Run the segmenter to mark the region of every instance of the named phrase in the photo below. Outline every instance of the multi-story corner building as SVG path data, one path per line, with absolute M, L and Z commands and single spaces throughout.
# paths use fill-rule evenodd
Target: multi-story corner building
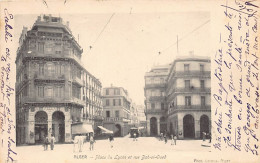
M 194 57 L 185 57 L 176 59 L 173 64 L 170 70 L 169 76 L 167 79 L 167 91 L 168 117 L 168 131 L 179 136 L 179 138 L 202 138 L 202 132 L 210 133 L 211 105 L 211 100 L 210 96 L 211 90 L 211 84 L 210 69 L 211 67 L 210 58 L 200 57 Z
M 147 123 L 147 134 L 150 135 L 156 135 L 163 132 L 164 133 L 167 128 L 167 123 L 166 119 L 167 115 L 166 94 L 166 80 L 168 76 L 169 72 L 170 65 L 165 65 L 161 66 L 157 66 L 153 67 L 150 71 L 145 74 L 145 86 L 144 90 L 145 94 L 145 111 Z
M 62 18 L 43 15 L 38 17 L 31 30 L 24 29 L 19 40 L 19 47 L 17 51 L 16 64 L 16 125 L 17 144 L 32 144 L 42 142 L 45 136 L 54 135 L 57 142 L 70 142 L 72 137 L 71 128 L 72 124 L 84 122 L 84 120 L 90 124 L 100 123 L 100 116 L 102 115 L 101 84 L 96 78 L 85 70 L 81 62 L 82 49 L 75 39 L 70 30 L 68 24 L 63 24 Z
M 169 68 L 168 74 L 166 80 L 166 103 L 167 103 L 165 115 L 167 119 L 167 132 L 171 134 L 177 135 L 180 139 L 187 138 L 202 138 L 202 132 L 210 133 L 211 111 L 211 104 L 210 95 L 211 91 L 210 80 L 210 60 L 209 58 L 194 56 L 186 56 L 188 57 L 177 58 Z M 158 117 L 149 115 L 149 109 L 146 113 L 147 119 L 147 123 L 150 123 L 151 129 L 153 125 L 154 126 L 159 126 L 159 123 L 154 123 L 154 119 L 158 120 Z M 159 129 L 158 131 L 155 135 L 159 133 Z M 149 133 L 149 127 L 148 130 Z
M 116 87 L 113 86 L 109 87 L 103 88 L 103 113 L 104 115 L 103 126 L 108 129 L 113 131 L 114 132 L 114 136 L 126 136 L 129 131 L 129 125 L 131 121 L 131 99 L 129 98 L 127 90 L 121 87 Z

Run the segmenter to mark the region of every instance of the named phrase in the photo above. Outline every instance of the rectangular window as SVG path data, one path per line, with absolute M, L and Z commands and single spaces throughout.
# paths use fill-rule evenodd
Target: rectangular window
M 106 117 L 110 117 L 110 111 L 106 111 Z
M 189 71 L 189 64 L 184 64 L 184 71 L 187 72 Z
M 39 74 L 40 76 L 44 75 L 44 64 L 39 64 Z
M 119 111 L 117 111 L 119 110 L 115 111 L 115 117 L 119 118 Z
M 63 91 L 63 87 L 59 86 L 57 88 L 56 86 L 55 96 L 58 97 L 62 97 Z
M 185 88 L 188 89 L 190 88 L 190 80 L 185 80 Z
M 164 78 L 160 78 L 160 83 L 163 84 L 164 82 Z
M 151 108 L 154 109 L 155 109 L 155 103 L 151 103 Z
M 164 103 L 161 103 L 161 110 L 164 110 Z
M 206 105 L 205 96 L 201 96 L 201 106 L 205 106 Z
M 201 88 L 205 88 L 205 84 L 204 80 L 200 80 L 200 86 Z
M 46 90 L 46 97 L 50 97 L 49 98 L 53 97 L 53 88 L 51 87 L 47 87 Z
M 43 42 L 39 42 L 38 45 L 38 51 L 42 53 L 44 53 L 44 43 Z
M 119 99 L 119 106 L 121 106 L 121 99 Z
M 185 105 L 187 106 L 191 106 L 191 96 L 185 96 Z
M 106 106 L 109 106 L 109 99 L 106 99 Z
M 115 91 L 114 94 L 116 95 L 120 95 L 120 90 L 118 89 L 113 90 Z
M 106 89 L 106 95 L 109 95 L 109 89 Z
M 44 87 L 42 86 L 38 86 L 38 97 L 44 97 Z
M 117 105 L 116 104 L 116 100 L 114 98 L 113 100 L 113 106 Z
M 200 71 L 203 72 L 204 70 L 204 65 L 202 64 L 200 64 Z

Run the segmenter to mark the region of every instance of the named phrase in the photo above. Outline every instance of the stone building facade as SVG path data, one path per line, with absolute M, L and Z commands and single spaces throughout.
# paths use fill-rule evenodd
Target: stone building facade
M 150 71 L 145 74 L 145 86 L 144 90 L 145 94 L 145 111 L 147 123 L 147 134 L 153 136 L 165 131 L 167 128 L 167 123 L 166 118 L 167 114 L 166 95 L 166 80 L 168 76 L 169 72 L 170 65 L 166 65 L 158 66 L 153 67 Z
M 101 92 L 102 86 L 99 80 L 89 73 L 83 66 L 81 62 L 81 57 L 83 50 L 77 42 L 69 29 L 68 23 L 65 25 L 60 17 L 52 17 L 50 14 L 38 17 L 31 30 L 24 28 L 19 40 L 19 47 L 17 51 L 16 64 L 16 120 L 17 126 L 16 130 L 17 140 L 17 144 L 28 144 L 41 143 L 46 136 L 54 135 L 58 143 L 70 142 L 72 137 L 71 130 L 71 124 L 82 122 L 91 124 L 100 123 L 102 112 L 102 105 Z
M 114 131 L 114 136 L 124 136 L 128 134 L 130 126 L 131 126 L 131 115 L 131 100 L 128 95 L 128 93 L 124 88 L 111 86 L 112 87 L 109 87 L 103 88 L 103 113 L 104 119 L 103 123 L 104 127 L 110 130 Z
M 148 132 L 149 134 L 149 125 L 150 127 L 150 136 L 151 134 L 151 128 L 158 128 L 160 124 L 160 129 L 162 126 L 159 122 L 155 123 L 160 118 L 165 117 L 167 125 L 166 133 L 177 135 L 181 139 L 186 138 L 197 139 L 202 138 L 202 132 L 210 133 L 211 119 L 211 101 L 210 97 L 211 89 L 210 64 L 210 59 L 208 58 L 196 56 L 188 56 L 186 57 L 179 57 L 172 63 L 167 72 L 165 91 L 166 107 L 165 111 L 160 111 L 155 109 L 151 111 L 149 109 L 149 105 L 146 105 L 146 111 L 147 121 Z M 159 112 L 157 116 L 150 114 L 152 112 Z M 162 129 L 152 134 L 159 134 Z M 148 86 L 146 83 L 145 90 L 146 90 Z M 146 94 L 146 99 L 149 99 L 147 95 Z M 162 83 L 161 87 L 165 86 Z M 165 129 L 163 126 L 163 131 Z

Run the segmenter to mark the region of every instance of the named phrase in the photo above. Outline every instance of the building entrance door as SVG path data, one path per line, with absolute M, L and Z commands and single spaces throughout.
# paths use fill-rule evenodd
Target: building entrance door
M 192 115 L 186 115 L 185 117 L 184 115 L 183 122 L 184 138 L 195 138 L 195 130 L 194 123 L 194 119 Z
M 48 117 L 47 113 L 43 111 L 40 111 L 35 114 L 35 130 L 34 128 L 35 132 L 34 131 L 35 135 L 35 143 L 43 143 L 43 142 L 45 138 L 48 134 Z

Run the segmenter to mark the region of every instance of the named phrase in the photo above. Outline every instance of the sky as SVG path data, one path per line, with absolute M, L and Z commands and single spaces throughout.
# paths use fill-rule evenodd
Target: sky
M 194 55 L 203 56 L 210 56 L 210 12 L 161 12 L 159 13 L 91 13 L 76 15 L 78 14 L 66 14 L 52 15 L 62 17 L 64 22 L 69 21 L 69 26 L 75 38 L 78 39 L 79 43 L 83 49 L 82 60 L 85 68 L 92 74 L 101 81 L 103 88 L 111 85 L 125 88 L 129 93 L 130 98 L 138 105 L 144 105 L 144 75 L 155 65 L 166 64 L 172 62 L 176 56 L 188 55 L 190 51 L 194 51 Z M 15 34 L 17 43 L 23 27 L 28 27 L 30 30 L 38 15 L 30 15 L 15 15 Z M 176 45 L 177 35 L 179 40 L 178 45 L 178 54 Z

